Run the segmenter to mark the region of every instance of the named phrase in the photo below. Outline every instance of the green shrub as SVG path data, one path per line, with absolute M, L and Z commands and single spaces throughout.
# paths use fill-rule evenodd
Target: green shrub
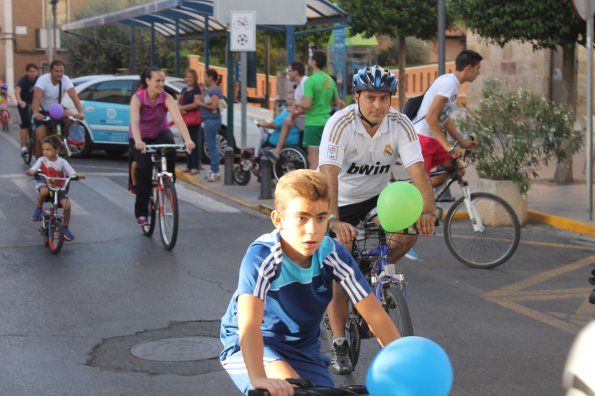
M 552 158 L 561 161 L 579 150 L 582 144 L 582 138 L 573 131 L 574 117 L 570 107 L 557 105 L 543 97 L 521 89 L 513 92 L 504 90 L 500 81 L 494 79 L 486 81 L 478 107 L 456 121 L 461 129 L 474 136 L 478 144 L 475 150 L 474 160 L 479 176 L 497 180 L 510 180 L 518 182 L 522 193 L 528 192 L 530 177 L 537 177 L 541 162 L 548 163 Z

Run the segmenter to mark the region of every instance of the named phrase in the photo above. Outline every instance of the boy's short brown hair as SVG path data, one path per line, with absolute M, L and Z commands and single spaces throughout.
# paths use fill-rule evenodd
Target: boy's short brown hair
M 275 189 L 275 210 L 282 211 L 287 207 L 287 203 L 292 199 L 298 198 L 302 198 L 313 201 L 323 200 L 330 201 L 328 184 L 324 175 L 316 171 L 307 169 L 302 169 L 289 172 L 280 178 Z
M 54 149 L 60 152 L 61 148 L 61 141 L 59 137 L 55 135 L 49 135 L 42 139 L 41 144 L 47 143 L 51 145 Z

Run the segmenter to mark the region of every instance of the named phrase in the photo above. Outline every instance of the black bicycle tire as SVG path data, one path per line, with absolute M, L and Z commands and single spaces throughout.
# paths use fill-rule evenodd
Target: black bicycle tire
M 293 170 L 302 169 L 307 169 L 309 165 L 307 155 L 299 147 L 285 147 L 281 152 L 280 157 L 277 162 L 273 166 L 273 177 L 277 180 L 285 174 Z
M 64 238 L 63 222 L 59 219 L 50 219 L 47 230 L 48 234 L 48 247 L 52 254 L 58 254 L 63 246 Z M 55 226 L 57 226 L 58 238 L 57 244 L 52 243 L 54 240 L 53 235 Z
M 345 335 L 348 341 L 350 350 L 350 357 L 352 361 L 352 366 L 354 369 L 358 361 L 361 349 L 361 338 L 358 325 L 353 311 L 353 305 L 349 302 L 350 311 L 345 326 Z M 322 323 L 322 327 L 325 333 L 327 340 L 329 349 L 332 351 L 333 343 L 333 336 L 328 317 L 326 314 Z
M 400 290 L 399 286 L 393 283 L 390 283 L 388 288 L 383 288 L 381 292 L 382 305 L 385 310 L 399 330 L 401 337 L 412 336 L 414 335 L 412 322 L 407 303 Z
M 178 201 L 175 186 L 172 180 L 164 178 L 161 193 L 159 200 L 159 204 L 164 206 L 167 204 L 166 200 L 171 203 L 172 215 L 172 226 L 171 235 L 168 237 L 165 235 L 166 231 L 164 227 L 164 210 L 159 209 L 159 220 L 161 240 L 166 250 L 172 250 L 176 243 L 178 231 Z
M 244 170 L 241 165 L 239 165 L 234 167 L 233 176 L 234 182 L 238 185 L 239 185 L 243 186 L 248 184 L 251 178 L 251 172 L 248 170 Z
M 154 232 L 156 220 L 156 209 L 158 205 L 157 199 L 156 188 L 152 186 L 151 194 L 148 205 L 148 217 L 149 225 L 143 225 L 142 228 L 143 234 L 148 237 L 152 236 Z
M 464 206 L 464 198 L 462 197 L 456 200 L 452 205 L 447 214 L 444 224 L 444 235 L 447 246 L 455 258 L 464 264 L 472 268 L 491 269 L 496 267 L 507 261 L 515 252 L 518 246 L 520 239 L 520 224 L 514 211 L 510 205 L 503 199 L 493 194 L 484 192 L 471 193 L 471 200 L 482 199 L 494 201 L 509 215 L 512 222 L 513 231 L 512 240 L 507 249 L 495 259 L 485 263 L 481 263 L 476 260 L 474 261 L 462 254 L 461 247 L 457 248 L 456 243 L 453 237 L 452 224 L 454 220 L 455 214 L 460 207 Z M 482 254 L 486 250 L 481 248 Z M 483 247 L 483 238 L 481 244 Z M 478 238 L 472 238 L 475 240 Z

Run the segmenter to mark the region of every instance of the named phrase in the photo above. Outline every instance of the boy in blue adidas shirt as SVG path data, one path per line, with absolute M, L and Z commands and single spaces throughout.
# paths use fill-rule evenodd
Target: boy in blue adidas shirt
M 325 361 L 321 358 L 319 334 L 320 323 L 332 296 L 332 281 L 337 280 L 383 346 L 399 337 L 398 331 L 373 294 L 350 253 L 339 243 L 325 235 L 329 218 L 329 188 L 323 175 L 313 170 L 298 170 L 288 173 L 279 180 L 275 193 L 275 209 L 270 216 L 276 229 L 272 233 L 263 235 L 250 245 L 241 263 L 238 287 L 222 320 L 220 337 L 224 347 L 219 357 L 223 366 L 239 389 L 246 394 L 252 388 L 266 389 L 273 395 L 293 395 L 293 387 L 283 379 L 303 377 L 320 386 L 334 386 Z

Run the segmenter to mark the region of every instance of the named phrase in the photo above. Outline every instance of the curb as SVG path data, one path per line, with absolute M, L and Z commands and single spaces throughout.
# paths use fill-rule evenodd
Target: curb
M 595 225 L 580 221 L 559 216 L 553 215 L 538 211 L 528 210 L 528 218 L 554 227 L 563 230 L 587 235 L 595 237 Z M 266 205 L 253 203 L 222 191 L 207 184 L 200 182 L 193 176 L 187 173 L 182 172 L 180 168 L 176 168 L 176 176 L 180 179 L 216 195 L 223 197 L 244 206 L 260 212 L 269 216 L 273 209 Z
M 270 215 L 273 210 L 274 209 L 266 205 L 253 203 L 222 191 L 207 184 L 199 181 L 193 175 L 183 172 L 180 168 L 176 167 L 176 176 L 177 178 L 214 194 L 230 200 L 244 206 L 249 208 L 260 212 L 266 215 Z
M 574 232 L 591 236 L 595 236 L 595 225 L 580 221 L 559 216 L 553 215 L 538 211 L 528 210 L 528 217 L 536 221 L 553 226 L 553 227 L 564 230 Z

